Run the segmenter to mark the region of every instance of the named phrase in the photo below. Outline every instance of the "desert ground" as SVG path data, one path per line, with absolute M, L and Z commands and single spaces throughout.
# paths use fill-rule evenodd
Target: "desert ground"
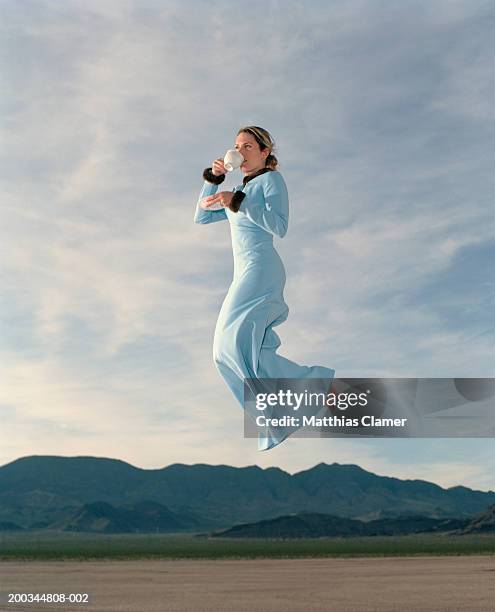
M 177 560 L 87 561 L 4 561 L 0 563 L 1 596 L 0 611 L 15 610 L 82 610 L 103 612 L 222 611 L 236 612 L 309 611 L 395 611 L 402 610 L 435 611 L 439 610 L 460 611 L 476 610 L 486 612 L 495 610 L 495 555 L 469 555 L 465 556 L 433 556 L 356 558 Z M 6 603 L 6 594 L 11 591 L 21 593 L 89 593 L 90 604 Z

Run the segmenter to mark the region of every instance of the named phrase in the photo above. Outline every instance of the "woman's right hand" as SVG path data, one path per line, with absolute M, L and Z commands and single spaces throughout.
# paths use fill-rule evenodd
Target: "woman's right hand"
M 224 165 L 223 158 L 217 158 L 212 164 L 212 171 L 213 175 L 218 176 L 228 173 Z

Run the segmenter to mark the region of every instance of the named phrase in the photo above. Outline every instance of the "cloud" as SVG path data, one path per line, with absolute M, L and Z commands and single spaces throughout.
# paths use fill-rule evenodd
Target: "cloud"
M 84 449 L 101 455 L 126 448 L 135 461 L 160 465 L 163 457 L 236 463 L 238 443 L 253 463 L 268 464 L 272 460 L 253 449 L 255 440 L 239 440 L 243 415 L 213 365 L 211 355 L 214 325 L 233 273 L 228 223 L 194 226 L 193 216 L 203 168 L 230 146 L 240 125 L 252 123 L 268 127 L 274 136 L 291 203 L 289 233 L 275 243 L 287 267 L 286 299 L 291 316 L 277 331 L 283 340 L 279 353 L 302 364 L 334 366 L 340 375 L 492 375 L 493 351 L 493 283 L 477 271 L 491 266 L 494 224 L 490 159 L 493 80 L 488 76 L 493 49 L 489 11 L 483 2 L 396 3 L 355 1 L 337 6 L 315 1 L 311 10 L 296 2 L 255 2 L 240 20 L 237 6 L 221 1 L 209 6 L 194 2 L 3 2 L 6 92 L 2 171 L 4 315 L 6 333 L 2 354 L 8 386 L 1 400 L 12 406 L 6 459 L 41 448 L 52 453 Z M 287 442 L 290 453 L 277 450 L 280 466 L 308 465 L 305 457 L 327 456 L 323 446 L 305 456 L 309 441 Z M 377 465 L 376 451 L 345 441 L 339 451 L 344 459 L 357 453 L 365 464 Z M 222 188 L 232 189 L 240 179 L 230 175 Z M 41 431 L 52 431 L 51 442 L 40 443 Z

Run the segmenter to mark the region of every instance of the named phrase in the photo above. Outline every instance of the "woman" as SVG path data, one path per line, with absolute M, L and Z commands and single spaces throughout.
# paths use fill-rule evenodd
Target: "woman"
M 284 378 L 299 379 L 312 378 L 333 379 L 335 370 L 321 366 L 301 366 L 277 354 L 281 341 L 273 328 L 287 319 L 289 310 L 284 300 L 283 291 L 286 279 L 283 263 L 273 244 L 273 236 L 284 237 L 287 231 L 289 214 L 287 189 L 283 177 L 277 170 L 278 162 L 273 152 L 274 143 L 269 133 L 256 125 L 240 128 L 234 146 L 245 158 L 240 168 L 244 175 L 243 182 L 231 192 L 221 191 L 217 193 L 218 187 L 225 179 L 226 170 L 220 157 L 202 174 L 205 180 L 196 209 L 194 222 L 204 224 L 228 219 L 230 225 L 234 260 L 234 277 L 220 311 L 215 331 L 213 350 L 214 363 L 240 404 L 244 408 L 244 378 L 268 378 L 273 379 Z M 258 438 L 258 450 L 273 448 L 294 431 L 268 428 Z M 223 207 L 216 210 L 208 210 L 215 205 Z

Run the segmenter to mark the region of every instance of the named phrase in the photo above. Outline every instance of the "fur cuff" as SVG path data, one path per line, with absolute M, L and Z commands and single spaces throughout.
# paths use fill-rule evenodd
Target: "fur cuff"
M 203 179 L 208 182 L 218 185 L 222 183 L 225 179 L 225 174 L 222 174 L 218 176 L 216 176 L 212 173 L 212 169 L 211 167 L 204 169 L 203 175 Z
M 241 204 L 244 199 L 246 194 L 244 192 L 240 191 L 236 191 L 232 199 L 229 207 L 233 212 L 237 213 L 239 210 Z

